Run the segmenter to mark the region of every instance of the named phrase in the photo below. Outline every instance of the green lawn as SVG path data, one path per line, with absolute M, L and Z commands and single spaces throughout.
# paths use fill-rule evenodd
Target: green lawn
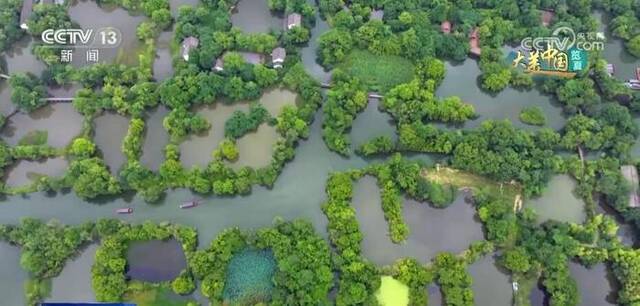
M 405 83 L 411 81 L 414 76 L 414 67 L 411 61 L 398 56 L 381 56 L 375 55 L 368 51 L 360 50 L 354 50 L 349 54 L 344 62 L 337 67 L 352 75 L 360 79 L 368 86 L 369 90 L 383 93 L 399 84 Z
M 409 288 L 404 284 L 390 276 L 382 276 L 381 281 L 381 285 L 379 289 L 376 293 L 376 297 L 380 305 L 385 306 L 405 306 L 409 304 Z

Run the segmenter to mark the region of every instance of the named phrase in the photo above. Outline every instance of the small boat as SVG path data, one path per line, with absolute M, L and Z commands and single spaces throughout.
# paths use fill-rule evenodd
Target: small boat
M 640 90 L 640 81 L 636 80 L 630 80 L 624 84 L 631 89 L 636 90 Z
M 518 282 L 512 282 L 512 287 L 513 291 L 517 291 L 519 290 L 519 286 Z
M 194 200 L 184 202 L 178 206 L 182 209 L 187 209 L 195 207 L 200 203 L 200 200 L 195 200 L 194 198 Z
M 129 214 L 133 213 L 133 208 L 129 208 L 131 207 L 127 208 L 121 208 L 116 210 L 116 213 L 119 214 Z
M 609 76 L 613 76 L 615 72 L 615 66 L 612 64 L 607 64 L 607 68 L 606 69 Z

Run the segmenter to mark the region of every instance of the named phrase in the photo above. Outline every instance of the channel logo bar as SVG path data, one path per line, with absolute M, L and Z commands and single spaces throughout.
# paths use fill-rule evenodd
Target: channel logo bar
M 136 304 L 128 303 L 62 303 L 56 302 L 58 303 L 41 303 L 40 306 L 137 306 Z

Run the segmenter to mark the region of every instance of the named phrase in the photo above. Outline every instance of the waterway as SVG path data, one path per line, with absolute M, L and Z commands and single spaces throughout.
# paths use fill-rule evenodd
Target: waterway
M 151 282 L 155 282 L 170 281 L 176 278 L 182 270 L 186 268 L 186 258 L 181 245 L 177 240 L 173 239 L 165 241 L 157 240 L 134 242 L 130 244 L 127 254 L 127 263 L 128 268 L 127 275 L 133 279 Z
M 540 197 L 529 200 L 526 205 L 533 208 L 536 212 L 538 216 L 538 222 L 541 223 L 550 219 L 563 222 L 583 223 L 586 217 L 584 202 L 573 193 L 576 184 L 574 180 L 567 175 L 559 175 L 552 178 L 547 185 L 547 188 Z
M 598 11 L 593 14 L 593 17 L 600 22 L 599 31 L 604 31 L 607 39 L 604 47 L 603 54 L 608 63 L 613 64 L 615 68 L 614 75 L 617 79 L 626 81 L 626 80 L 635 78 L 635 68 L 640 66 L 640 61 L 632 55 L 627 52 L 623 42 L 620 38 L 615 38 L 608 28 L 609 23 L 611 18 L 605 14 Z
M 95 260 L 95 255 L 98 248 L 98 244 L 91 244 L 81 251 L 78 256 L 68 261 L 59 276 L 53 278 L 52 283 L 51 294 L 47 301 L 50 302 L 95 302 L 95 296 L 91 284 L 91 268 Z
M 472 242 L 484 239 L 481 225 L 476 219 L 474 207 L 466 201 L 464 195 L 459 195 L 451 205 L 444 209 L 433 208 L 426 203 L 420 203 L 413 200 L 405 200 L 402 211 L 405 222 L 408 226 L 410 233 L 406 241 L 399 244 L 393 243 L 388 234 L 388 226 L 382 210 L 380 192 L 376 178 L 369 176 L 365 176 L 354 185 L 353 205 L 355 209 L 360 228 L 363 233 L 362 249 L 363 255 L 378 265 L 388 265 L 393 263 L 396 259 L 404 257 L 412 257 L 423 263 L 430 262 L 438 252 L 447 252 L 458 253 L 468 248 Z

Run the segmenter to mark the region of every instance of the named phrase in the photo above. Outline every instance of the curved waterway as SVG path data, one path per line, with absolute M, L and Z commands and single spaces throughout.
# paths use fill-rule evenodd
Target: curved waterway
M 213 150 L 217 148 L 219 144 L 224 138 L 224 126 L 227 119 L 236 111 L 248 112 L 250 106 L 246 103 L 235 103 L 231 105 L 224 104 L 220 100 L 215 103 L 210 105 L 205 105 L 197 107 L 195 111 L 206 119 L 211 125 L 210 129 L 204 132 L 194 135 L 189 135 L 180 145 L 180 159 L 183 165 L 187 168 L 197 165 L 204 168 L 211 159 Z
M 95 301 L 95 296 L 92 289 L 91 268 L 95 260 L 95 255 L 98 248 L 98 244 L 92 244 L 81 250 L 79 255 L 72 259 L 68 260 L 60 275 L 52 279 L 51 296 L 46 300 L 49 302 L 88 302 Z
M 429 262 L 438 252 L 447 252 L 458 253 L 468 248 L 472 242 L 483 239 L 483 233 L 481 225 L 475 218 L 475 209 L 471 204 L 465 201 L 465 196 L 460 194 L 450 206 L 444 209 L 433 208 L 426 203 L 420 203 L 413 200 L 405 200 L 402 210 L 404 219 L 409 228 L 410 233 L 406 241 L 399 244 L 393 243 L 388 234 L 388 225 L 385 219 L 381 205 L 380 191 L 375 177 L 365 176 L 354 185 L 353 205 L 356 211 L 356 215 L 360 228 L 363 233 L 362 249 L 363 255 L 378 265 L 390 265 L 397 259 L 404 257 L 412 257 L 423 263 Z

